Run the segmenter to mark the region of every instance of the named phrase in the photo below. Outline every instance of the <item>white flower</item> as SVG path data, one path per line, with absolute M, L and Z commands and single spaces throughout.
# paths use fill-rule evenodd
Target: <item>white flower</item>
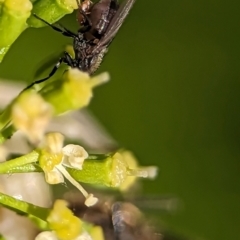
M 83 147 L 79 146 L 80 145 L 69 144 L 62 148 L 62 152 L 64 156 L 63 161 L 63 165 L 81 170 L 82 168 L 83 163 L 86 158 L 88 158 L 88 154 Z
M 55 233 L 53 232 L 55 231 L 45 231 L 40 233 L 36 236 L 35 240 L 59 240 L 59 239 Z M 85 232 L 81 233 L 80 235 L 73 239 L 74 240 L 93 240 L 89 233 Z
M 50 184 L 56 184 L 64 182 L 64 177 L 83 193 L 86 199 L 85 204 L 88 206 L 92 206 L 99 200 L 91 194 L 90 194 L 73 178 L 71 176 L 65 168 L 65 166 L 68 167 L 79 169 L 81 170 L 85 159 L 88 157 L 88 153 L 86 152 L 84 148 L 78 145 L 70 144 L 62 148 L 64 138 L 62 134 L 58 133 L 50 133 L 46 135 L 43 148 L 39 158 L 39 163 L 45 174 L 46 183 L 47 182 Z
M 45 179 L 47 183 L 51 184 L 55 184 L 64 183 L 64 178 L 61 172 L 59 172 L 59 170 L 55 168 L 54 169 L 48 172 L 47 175 L 45 172 Z
M 56 235 L 53 231 L 45 231 L 40 233 L 36 236 L 35 240 L 58 240 L 57 236 Z

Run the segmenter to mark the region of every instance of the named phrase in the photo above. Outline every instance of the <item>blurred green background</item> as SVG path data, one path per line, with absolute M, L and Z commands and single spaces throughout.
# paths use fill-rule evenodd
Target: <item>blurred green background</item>
M 142 164 L 159 165 L 160 173 L 156 181 L 144 183 L 145 194 L 172 194 L 182 201 L 182 208 L 175 214 L 162 216 L 164 222 L 175 231 L 195 239 L 217 240 L 240 239 L 239 227 L 240 219 L 240 147 L 240 116 L 239 107 L 240 69 L 239 64 L 240 48 L 239 44 L 240 40 L 239 16 L 240 2 L 218 0 L 198 1 L 182 0 L 162 1 L 158 0 L 148 1 L 138 0 L 123 26 L 112 44 L 103 64 L 98 72 L 109 71 L 111 75 L 111 82 L 96 90 L 90 108 L 116 139 L 124 146 L 134 151 Z M 0 77 L 31 82 L 37 69 L 46 61 L 61 53 L 66 43 L 72 42 L 49 28 L 43 29 L 29 29 L 16 41 L 0 66 Z M 73 30 L 78 28 L 74 14 L 60 21 L 67 27 Z

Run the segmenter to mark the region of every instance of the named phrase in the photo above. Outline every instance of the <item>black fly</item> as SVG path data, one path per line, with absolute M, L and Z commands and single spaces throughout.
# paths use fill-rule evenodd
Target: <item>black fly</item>
M 120 5 L 117 0 L 101 0 L 94 4 L 89 0 L 84 0 L 81 7 L 79 3 L 78 21 L 82 26 L 76 34 L 68 30 L 63 27 L 59 28 L 49 23 L 35 15 L 35 17 L 42 21 L 55 30 L 61 33 L 65 36 L 73 38 L 73 47 L 75 54 L 75 58 L 73 58 L 66 51 L 56 64 L 50 73 L 49 76 L 43 79 L 35 81 L 26 88 L 27 89 L 31 87 L 35 84 L 43 82 L 50 78 L 57 70 L 62 62 L 73 68 L 77 68 L 92 75 L 100 65 L 109 45 L 111 43 L 133 5 L 136 0 L 126 0 Z

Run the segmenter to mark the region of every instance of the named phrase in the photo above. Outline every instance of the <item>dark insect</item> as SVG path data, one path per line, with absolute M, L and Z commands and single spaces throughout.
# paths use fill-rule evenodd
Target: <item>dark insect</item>
M 69 192 L 65 194 L 64 199 L 69 203 L 69 207 L 74 213 L 78 217 L 85 221 L 101 227 L 103 231 L 104 237 L 105 240 L 188 240 L 188 238 L 183 237 L 165 228 L 158 225 L 157 230 L 152 221 L 146 218 L 139 208 L 132 203 L 125 201 L 116 201 L 116 197 L 109 195 L 101 195 L 97 204 L 91 207 L 87 207 L 84 203 L 85 202 L 85 198 L 77 193 L 73 192 Z M 161 201 L 155 201 L 160 205 Z
M 156 232 L 153 226 L 144 217 L 141 211 L 134 205 L 128 202 L 117 201 L 117 202 L 112 199 L 104 200 L 103 199 L 93 206 L 89 208 L 84 203 L 84 199 L 78 198 L 73 194 L 71 199 L 71 193 L 70 196 L 68 194 L 67 200 L 70 204 L 70 209 L 72 209 L 75 215 L 85 221 L 101 227 L 103 231 L 104 237 L 105 240 L 163 240 L 160 234 Z
M 35 15 L 35 17 L 42 21 L 53 29 L 61 33 L 65 36 L 73 38 L 73 47 L 75 54 L 75 58 L 73 58 L 66 51 L 56 64 L 50 73 L 49 76 L 43 79 L 35 81 L 26 88 L 27 89 L 31 87 L 35 84 L 43 82 L 50 78 L 57 70 L 62 62 L 73 68 L 77 68 L 92 75 L 100 65 L 106 52 L 108 47 L 114 38 L 115 36 L 133 5 L 136 0 L 126 0 L 120 5 L 117 0 L 101 0 L 93 5 L 90 0 L 84 0 L 81 7 L 79 3 L 78 20 L 82 26 L 76 34 L 63 27 L 59 28 L 49 23 Z

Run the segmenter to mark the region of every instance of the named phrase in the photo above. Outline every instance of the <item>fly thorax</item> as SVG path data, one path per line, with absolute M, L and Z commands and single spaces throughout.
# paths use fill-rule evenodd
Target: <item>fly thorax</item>
M 83 34 L 78 34 L 78 37 L 74 38 L 73 45 L 74 45 L 74 49 L 77 51 L 81 51 L 85 49 L 87 45 L 87 41 L 84 39 Z

